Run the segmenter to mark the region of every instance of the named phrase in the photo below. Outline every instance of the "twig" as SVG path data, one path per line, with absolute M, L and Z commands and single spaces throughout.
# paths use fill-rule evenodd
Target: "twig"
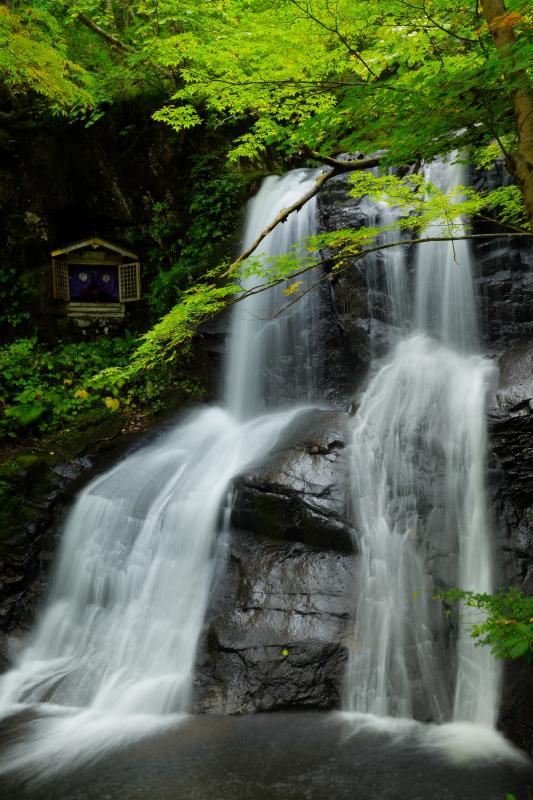
M 103 29 L 92 20 L 88 16 L 81 12 L 77 12 L 76 18 L 83 24 L 113 46 L 118 48 L 126 52 L 131 52 L 131 48 L 116 37 Z

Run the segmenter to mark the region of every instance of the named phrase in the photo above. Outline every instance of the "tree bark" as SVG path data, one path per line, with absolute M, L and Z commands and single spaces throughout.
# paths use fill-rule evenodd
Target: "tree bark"
M 510 91 L 518 133 L 518 142 L 516 150 L 507 157 L 507 165 L 521 190 L 530 227 L 533 231 L 533 90 L 525 70 L 513 70 L 514 79 L 518 85 Z M 507 10 L 503 0 L 482 0 L 482 6 L 483 16 L 488 26 L 496 48 L 504 58 L 513 63 L 512 46 L 516 41 L 512 21 L 506 24 Z

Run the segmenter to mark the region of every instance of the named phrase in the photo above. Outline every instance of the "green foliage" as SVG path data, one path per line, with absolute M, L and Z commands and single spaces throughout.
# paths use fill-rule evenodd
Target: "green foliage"
M 447 194 L 425 180 L 421 174 L 412 174 L 402 178 L 391 175 L 377 177 L 371 172 L 361 171 L 353 174 L 349 177 L 353 187 L 351 191 L 352 196 L 359 197 L 369 195 L 376 200 L 383 200 L 399 208 L 404 214 L 399 223 L 401 230 L 423 231 L 435 222 L 446 225 L 449 235 L 453 235 L 459 227 L 464 225 L 467 218 L 494 212 L 494 220 L 512 225 L 520 230 L 527 230 L 527 222 L 522 195 L 516 185 L 503 186 L 490 191 L 478 191 L 471 187 L 457 186 Z
M 19 340 L 0 348 L 0 407 L 3 413 L 0 423 L 0 431 L 5 437 L 18 438 L 33 434 L 48 433 L 72 422 L 80 415 L 93 408 L 104 408 L 107 391 L 112 394 L 115 388 L 102 385 L 99 392 L 88 392 L 84 385 L 93 374 L 112 364 L 124 363 L 133 345 L 133 339 L 102 339 L 92 342 L 59 345 L 53 348 L 44 348 L 33 338 Z
M 33 293 L 33 287 L 28 285 L 27 276 L 23 275 L 17 267 L 5 262 L 0 265 L 0 328 L 7 327 L 12 330 L 16 330 L 30 319 L 31 315 L 29 308 Z
M 6 45 L 0 56 L 5 83 L 16 92 L 32 90 L 48 98 L 55 110 L 94 108 L 137 92 L 163 91 L 169 101 L 155 113 L 155 118 L 179 131 L 201 124 L 213 128 L 245 120 L 248 126 L 236 136 L 231 157 L 253 159 L 266 148 L 273 146 L 292 157 L 303 143 L 325 152 L 387 149 L 384 158 L 389 164 L 406 164 L 420 158 L 430 158 L 466 145 L 482 150 L 496 141 L 510 152 L 517 143 L 511 94 L 531 72 L 531 7 L 525 0 L 505 0 L 508 13 L 499 24 L 512 30 L 516 42 L 507 52 L 497 51 L 478 4 L 469 2 L 381 0 L 338 0 L 334 5 L 327 0 L 271 0 L 251 3 L 240 0 L 198 0 L 176 4 L 173 0 L 131 0 L 126 4 L 111 0 L 33 0 L 29 3 L 13 0 L 10 10 L 1 8 L 0 25 Z M 123 44 L 118 48 L 81 23 L 81 12 Z M 8 41 L 17 36 L 17 54 Z
M 472 637 L 476 639 L 478 645 L 488 645 L 498 659 L 515 659 L 522 658 L 529 662 L 533 662 L 533 597 L 524 595 L 518 588 L 510 588 L 491 595 L 453 589 L 439 596 L 447 603 L 461 603 L 461 613 L 465 622 L 469 625 Z
M 227 240 L 234 234 L 240 218 L 239 213 L 243 203 L 246 178 L 243 173 L 227 166 L 222 154 L 215 152 L 195 158 L 191 172 L 191 200 L 189 208 L 187 229 L 183 231 L 183 222 L 176 219 L 173 211 L 167 203 L 158 203 L 153 208 L 153 219 L 149 234 L 156 244 L 149 254 L 151 262 L 157 266 L 158 274 L 150 288 L 150 303 L 157 315 L 166 313 L 192 283 L 216 264 Z
M 21 339 L 0 348 L 0 436 L 15 439 L 47 435 L 63 430 L 74 430 L 81 420 L 97 420 L 116 413 L 127 416 L 139 409 L 154 414 L 163 407 L 168 396 L 181 392 L 193 397 L 202 397 L 204 390 L 200 385 L 177 375 L 174 365 L 164 362 L 151 362 L 149 373 L 141 369 L 133 370 L 127 361 L 131 353 L 140 361 L 134 338 L 128 336 L 124 338 L 102 339 L 44 347 L 35 338 Z
M 101 381 L 117 385 L 126 382 L 134 385 L 136 380 L 143 377 L 146 371 L 158 370 L 166 363 L 170 363 L 189 352 L 197 329 L 200 324 L 213 316 L 225 307 L 232 295 L 239 291 L 239 287 L 233 283 L 217 287 L 214 283 L 201 282 L 184 294 L 182 300 L 175 306 L 151 329 L 140 337 L 140 344 L 133 353 L 126 368 L 114 367 L 105 370 L 93 379 L 93 383 L 99 387 Z
M 340 149 L 370 151 L 385 147 L 387 163 L 406 164 L 420 157 L 430 158 L 466 144 L 485 145 L 497 134 L 500 139 L 514 136 L 510 93 L 522 70 L 531 68 L 531 44 L 527 35 L 532 16 L 525 0 L 506 3 L 512 15 L 501 23 L 512 26 L 517 42 L 507 57 L 498 52 L 475 4 L 465 2 L 380 0 L 369 5 L 365 0 L 340 0 L 333 5 L 326 0 L 279 0 L 267 3 L 244 3 L 232 0 L 217 3 L 197 2 L 196 9 L 206 22 L 201 29 L 191 26 L 168 42 L 165 63 L 179 69 L 184 82 L 159 117 L 178 130 L 199 120 L 194 111 L 215 121 L 247 115 L 253 123 L 250 130 L 236 139 L 233 158 L 253 158 L 265 147 L 274 144 L 283 151 L 293 153 L 303 142 L 327 154 Z
M 180 132 L 200 124 L 207 130 L 225 130 L 232 139 L 229 160 L 255 160 L 275 148 L 285 157 L 295 158 L 303 144 L 327 155 L 344 150 L 370 152 L 383 149 L 383 165 L 405 165 L 469 147 L 484 167 L 501 151 L 511 155 L 518 141 L 512 93 L 532 78 L 531 9 L 526 0 L 506 0 L 507 13 L 497 24 L 512 31 L 515 43 L 505 51 L 496 48 L 479 4 L 458 0 L 377 0 L 371 4 L 363 0 L 194 0 L 132 0 L 126 4 L 113 0 L 13 0 L 9 10 L 0 6 L 0 79 L 14 108 L 25 97 L 43 97 L 53 113 L 66 113 L 94 124 L 108 104 L 133 94 L 156 92 L 168 99 L 154 118 Z M 239 269 L 212 268 L 224 260 L 223 245 L 233 230 L 235 213 L 242 200 L 242 180 L 238 171 L 220 167 L 220 155 L 199 158 L 192 176 L 194 187 L 187 231 L 173 221 L 171 205 L 158 204 L 154 209 L 152 258 L 158 273 L 151 290 L 151 308 L 165 317 L 142 339 L 127 367 L 109 362 L 94 383 L 110 380 L 116 392 L 124 390 L 119 381 L 138 382 L 144 368 L 153 373 L 188 349 L 197 326 L 243 293 L 239 285 Z M 420 236 L 433 220 L 446 220 L 450 234 L 456 233 L 458 216 L 490 212 L 506 224 L 521 225 L 524 218 L 519 190 L 507 186 L 482 196 L 462 187 L 448 198 L 415 174 L 403 180 L 359 172 L 353 176 L 353 193 L 385 197 L 404 211 L 400 225 L 406 238 Z M 335 252 L 333 269 L 344 269 L 375 246 L 379 230 L 344 231 L 309 242 L 302 264 L 301 248 L 276 261 L 254 257 L 244 269 L 266 286 L 289 278 L 295 298 L 303 289 L 297 279 L 302 270 L 315 267 L 317 249 L 330 246 Z M 30 422 L 19 412 L 19 427 L 40 425 L 51 409 L 37 413 L 31 404 Z M 82 23 L 81 13 L 109 33 L 107 38 Z
M 522 195 L 517 185 L 511 185 L 499 187 L 493 190 L 484 197 L 484 204 L 486 208 L 494 213 L 493 215 L 501 222 L 521 230 L 527 228 L 527 218 Z
M 0 84 L 17 107 L 24 95 L 36 96 L 45 102 L 47 110 L 54 115 L 85 112 L 95 104 L 90 90 L 92 81 L 90 74 L 77 63 L 69 58 L 62 28 L 57 18 L 47 7 L 47 3 L 35 3 L 18 7 L 16 13 L 0 5 Z

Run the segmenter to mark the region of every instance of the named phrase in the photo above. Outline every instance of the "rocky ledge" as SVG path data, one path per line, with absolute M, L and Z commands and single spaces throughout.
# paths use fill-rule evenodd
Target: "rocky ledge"
M 347 413 L 313 410 L 302 413 L 264 465 L 250 468 L 235 480 L 233 520 L 238 530 L 232 534 L 225 569 L 209 611 L 197 666 L 194 709 L 222 713 L 234 713 L 302 707 L 329 708 L 338 706 L 347 656 L 346 642 L 353 622 L 355 599 L 353 532 L 347 521 L 345 492 L 346 482 L 345 448 Z
M 502 354 L 499 360 L 500 376 L 494 403 L 489 413 L 489 431 L 491 443 L 489 467 L 491 497 L 497 537 L 496 548 L 499 585 L 516 586 L 530 596 L 533 592 L 533 340 L 523 341 Z M 519 661 L 505 664 L 500 721 L 501 727 L 517 744 L 533 752 L 533 672 L 530 665 Z

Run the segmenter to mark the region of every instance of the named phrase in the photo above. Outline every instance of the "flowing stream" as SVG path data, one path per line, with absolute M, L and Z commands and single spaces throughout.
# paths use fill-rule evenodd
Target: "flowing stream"
M 269 320 L 284 300 L 280 289 L 253 296 L 235 308 L 230 349 L 227 408 L 210 408 L 191 414 L 188 420 L 92 482 L 80 495 L 65 525 L 50 598 L 33 633 L 12 669 L 0 680 L 0 708 L 4 714 L 29 707 L 40 712 L 24 740 L 5 754 L 4 765 L 11 769 L 33 762 L 43 774 L 75 759 L 88 760 L 105 748 L 176 720 L 189 706 L 194 662 L 215 568 L 224 556 L 217 540 L 222 524 L 220 511 L 231 478 L 266 455 L 301 407 L 293 404 L 317 397 L 319 372 L 311 351 L 312 325 L 316 311 L 309 313 L 311 300 L 296 305 L 278 321 Z M 281 178 L 269 177 L 250 206 L 245 233 L 246 245 L 255 239 L 267 221 L 309 189 L 315 177 L 310 170 L 298 170 Z M 265 256 L 283 253 L 315 229 L 315 204 L 311 203 L 261 244 Z
M 433 599 L 434 583 L 489 593 L 493 588 L 492 548 L 485 485 L 486 436 L 485 403 L 496 374 L 491 362 L 476 353 L 478 338 L 471 259 L 466 241 L 428 243 L 418 246 L 413 288 L 400 249 L 383 250 L 385 277 L 389 295 L 389 321 L 405 330 L 393 353 L 369 383 L 353 421 L 352 460 L 352 498 L 361 551 L 355 633 L 346 680 L 346 709 L 352 712 L 387 717 L 440 721 L 452 720 L 494 726 L 498 707 L 499 671 L 488 649 L 475 647 L 464 624 L 460 628 L 455 670 L 450 668 L 448 655 L 449 623 Z M 461 165 L 441 162 L 426 167 L 426 178 L 447 191 L 466 180 Z M 434 224 L 427 235 L 446 235 L 446 227 Z M 384 209 L 390 223 L 391 209 Z
M 322 368 L 318 358 L 319 306 L 315 292 L 310 291 L 289 307 L 290 298 L 282 294 L 286 285 L 280 284 L 268 290 L 254 295 L 236 309 L 232 327 L 227 375 L 227 404 L 240 418 L 248 418 L 261 412 L 292 403 L 310 402 L 320 397 Z M 318 173 L 307 170 L 294 170 L 282 179 L 273 176 L 266 178 L 250 206 L 244 246 L 249 247 L 267 222 L 274 218 L 282 209 L 291 205 L 311 188 Z M 277 226 L 267 239 L 267 250 L 261 245 L 259 249 L 269 256 L 277 256 L 290 252 L 295 244 L 316 232 L 316 198 L 312 198 L 298 214 L 292 214 L 288 222 Z M 302 288 L 310 287 L 311 272 L 301 276 Z M 257 285 L 258 279 L 249 278 L 243 282 L 247 289 Z

